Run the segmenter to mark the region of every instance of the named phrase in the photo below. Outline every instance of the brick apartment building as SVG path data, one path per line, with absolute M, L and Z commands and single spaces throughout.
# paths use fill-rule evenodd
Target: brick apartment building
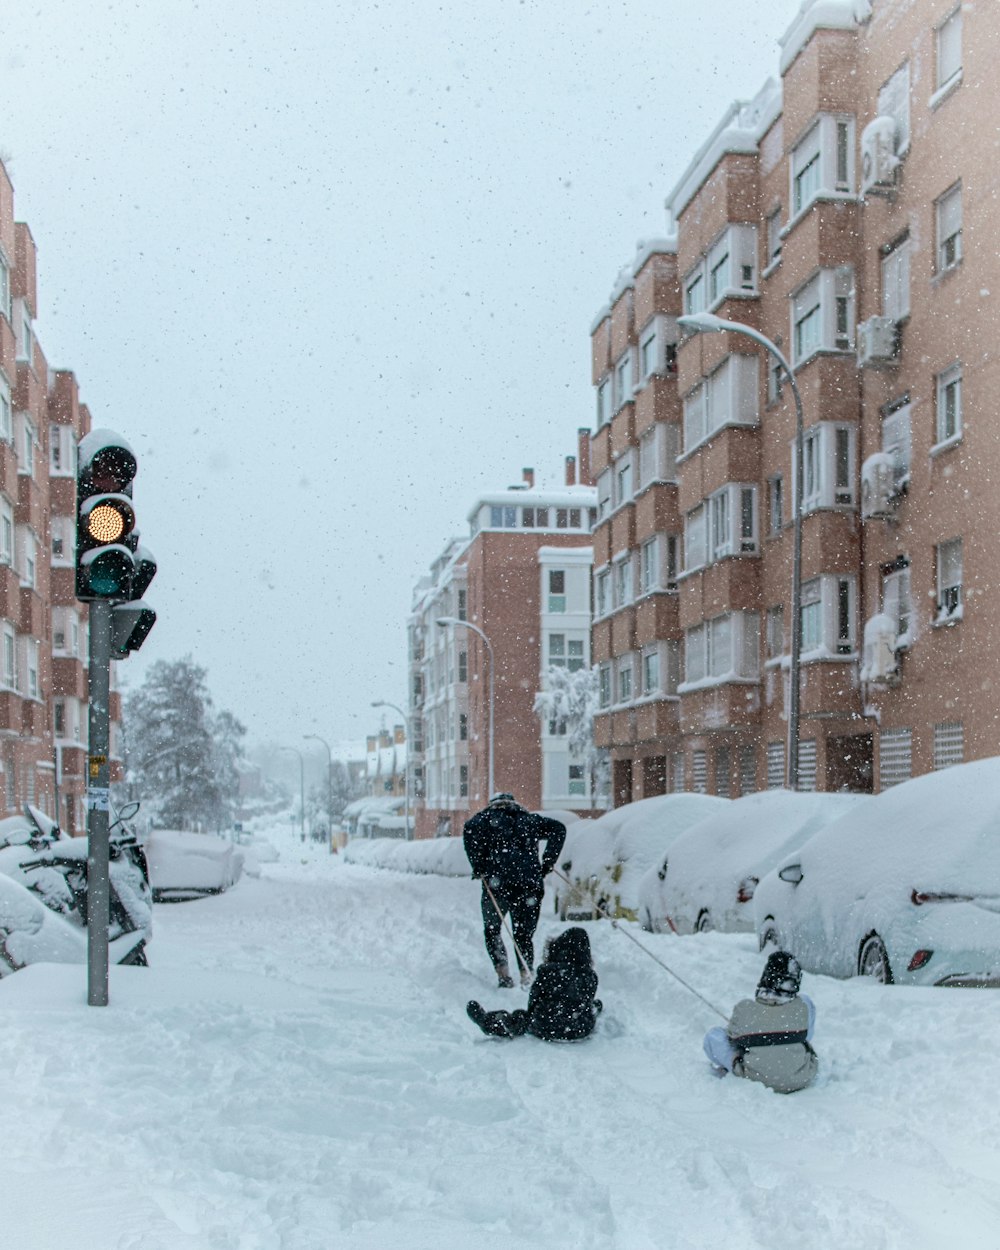
M 591 526 L 595 518 L 596 492 L 589 483 L 589 429 L 579 433 L 579 467 L 575 455 L 566 459 L 565 485 L 554 488 L 535 487 L 533 470 L 526 468 L 520 484 L 476 497 L 468 514 L 469 536 L 451 540 L 416 589 L 409 625 L 409 693 L 413 808 L 417 838 L 459 833 L 464 820 L 488 800 L 489 724 L 489 664 L 487 647 L 471 625 L 485 633 L 494 656 L 494 787 L 512 792 L 530 809 L 587 809 L 591 799 L 583 765 L 569 756 L 564 725 L 540 722 L 532 707 L 550 666 L 590 667 Z M 437 625 L 445 617 L 457 623 Z
M 1000 45 L 1000 5 L 949 0 L 806 1 L 781 41 L 780 82 L 768 81 L 754 101 L 731 106 L 668 197 L 669 237 L 643 244 L 591 328 L 597 415 L 591 458 L 598 485 L 592 650 L 602 678 L 596 741 L 611 749 L 615 804 L 676 788 L 734 796 L 784 782 L 786 776 L 793 529 L 795 405 L 773 356 L 740 333 L 678 334 L 677 315 L 702 311 L 751 325 L 791 360 L 804 409 L 800 787 L 876 791 L 933 768 L 1000 753 L 1000 726 L 995 711 L 1000 658 L 991 633 L 1000 610 L 995 534 L 1000 528 L 1000 436 L 992 419 L 1000 378 L 996 302 L 1000 295 L 1000 167 L 995 159 L 1000 98 L 990 51 Z
M 30 803 L 57 817 L 67 833 L 85 832 L 85 761 L 87 734 L 87 611 L 75 599 L 75 456 L 78 439 L 90 429 L 89 412 L 80 402 L 74 374 L 49 368 L 33 329 L 38 314 L 35 243 L 26 224 L 15 221 L 13 188 L 0 163 L 0 632 L 0 762 L 3 813 L 14 814 Z M 111 694 L 113 779 L 121 776 L 119 749 L 120 695 Z

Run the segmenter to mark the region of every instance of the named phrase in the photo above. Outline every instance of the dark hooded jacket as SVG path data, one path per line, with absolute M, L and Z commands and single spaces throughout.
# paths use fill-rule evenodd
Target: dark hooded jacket
M 530 992 L 528 1004 L 528 1032 L 543 1040 L 571 1040 L 587 1037 L 593 1030 L 601 1006 L 594 1004 L 599 980 L 592 964 L 589 938 L 585 930 L 576 926 L 562 933 L 548 944 L 543 963 L 538 969 Z
M 474 874 L 486 880 L 505 897 L 518 894 L 540 894 L 544 886 L 543 878 L 556 864 L 566 836 L 565 826 L 559 821 L 532 813 L 512 800 L 492 803 L 465 822 L 463 833 L 464 847 Z M 539 860 L 539 841 L 546 841 L 544 856 Z

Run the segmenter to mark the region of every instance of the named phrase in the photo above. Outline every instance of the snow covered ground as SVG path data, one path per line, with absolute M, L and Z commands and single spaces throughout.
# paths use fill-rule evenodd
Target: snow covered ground
M 996 1249 L 1000 1241 L 1000 1136 L 992 1042 L 1000 1030 L 1000 993 L 897 988 L 805 977 L 819 1012 L 815 1041 L 823 1065 L 817 1086 L 788 1098 L 707 1070 L 700 1039 L 717 1016 L 607 923 L 590 924 L 605 1011 L 594 1038 L 571 1045 L 486 1039 L 464 1016 L 466 999 L 479 996 L 489 1007 L 523 1002 L 522 991 L 495 991 L 478 928 L 478 886 L 469 880 L 390 873 L 352 864 L 279 833 L 282 858 L 220 897 L 157 907 L 150 969 L 112 968 L 110 1007 L 86 1007 L 84 968 L 36 966 L 0 981 L 0 1105 L 3 1115 L 0 1244 L 22 1250 L 626 1250 L 736 1246 L 744 1250 Z M 628 929 L 724 1011 L 754 987 L 762 962 L 752 935 L 652 935 Z M 547 902 L 540 935 L 558 928 Z

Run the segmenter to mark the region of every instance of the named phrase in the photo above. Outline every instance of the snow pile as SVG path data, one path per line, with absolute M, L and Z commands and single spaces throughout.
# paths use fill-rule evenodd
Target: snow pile
M 430 873 L 452 877 L 471 876 L 471 871 L 461 836 L 410 841 L 395 839 L 350 839 L 343 853 L 347 862 L 401 872 L 426 874 Z

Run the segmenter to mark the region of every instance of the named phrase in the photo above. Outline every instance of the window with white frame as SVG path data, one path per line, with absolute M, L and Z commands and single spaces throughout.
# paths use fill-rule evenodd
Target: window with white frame
M 14 515 L 12 503 L 4 496 L 0 495 L 0 563 L 12 565 L 14 556 Z
M 597 480 L 598 520 L 608 515 L 611 509 L 612 485 L 612 470 L 607 468 L 599 474 Z
M 820 422 L 805 430 L 802 447 L 803 475 L 802 507 L 806 512 L 821 508 L 854 506 L 856 493 L 854 468 L 856 431 L 851 425 L 827 422 Z M 794 468 L 794 444 L 792 450 Z
M 40 695 L 39 674 L 39 643 L 34 639 L 28 637 L 25 641 L 25 650 L 26 694 L 28 698 L 38 699 Z
M 785 371 L 783 365 L 774 357 L 768 356 L 765 361 L 767 384 L 767 402 L 770 406 L 782 399 L 785 382 Z
M 641 696 L 646 697 L 653 697 L 665 695 L 676 695 L 680 679 L 681 644 L 679 640 L 662 640 L 642 648 L 641 657 Z
M 706 258 L 707 292 L 707 307 L 711 309 L 727 298 L 733 296 L 748 296 L 757 294 L 756 266 L 757 252 L 757 229 L 755 225 L 737 224 L 733 223 L 728 226 L 718 240 L 709 248 Z
M 611 668 L 610 663 L 606 662 L 600 665 L 598 669 L 598 698 L 599 706 L 603 708 L 609 707 L 611 702 Z
M 585 646 L 583 638 L 573 638 L 561 633 L 549 635 L 548 644 L 548 661 L 550 667 L 566 668 L 570 673 L 583 669 L 585 662 L 584 650 Z
M 612 378 L 608 376 L 601 380 L 596 387 L 596 429 L 599 430 L 610 421 L 612 413 Z
M 958 264 L 963 255 L 962 240 L 963 213 L 962 208 L 962 183 L 956 183 L 935 202 L 936 254 L 938 272 L 943 272 Z
M 642 653 L 642 688 L 641 692 L 643 696 L 654 696 L 660 692 L 660 657 L 658 648 L 654 646 L 645 648 Z
M 803 656 L 812 654 L 819 658 L 826 656 L 849 656 L 854 654 L 856 610 L 856 588 L 854 577 L 825 574 L 808 580 L 801 587 L 801 651 Z
M 895 140 L 895 153 L 902 156 L 910 147 L 910 111 L 909 107 L 910 85 L 910 67 L 907 61 L 895 72 L 879 91 L 878 100 L 878 116 L 891 116 L 896 123 Z
M 700 261 L 684 279 L 684 313 L 689 315 L 704 311 L 706 306 L 706 299 L 704 269 L 704 262 Z
M 676 367 L 676 350 L 677 334 L 676 319 L 662 314 L 656 314 L 639 334 L 638 377 L 641 384 L 654 375 L 674 372 Z
M 2 627 L 3 637 L 3 683 L 5 687 L 12 689 L 16 688 L 16 637 L 14 626 L 8 622 L 4 622 Z
M 780 206 L 769 214 L 766 221 L 766 234 L 767 256 L 766 264 L 769 269 L 778 264 L 781 258 L 782 246 L 782 214 Z
M 936 549 L 937 593 L 937 623 L 948 622 L 961 618 L 963 610 L 963 567 L 962 538 L 954 538 L 938 545 Z
M 26 414 L 22 416 L 20 424 L 21 430 L 21 446 L 19 459 L 18 472 L 30 477 L 34 476 L 35 457 L 34 457 L 36 434 L 34 424 Z
M 684 567 L 686 573 L 702 567 L 707 563 L 707 510 L 704 504 L 700 504 L 685 515 L 685 560 Z
M 515 506 L 492 505 L 490 509 L 490 527 L 496 529 L 512 529 L 517 527 L 517 516 L 518 510 Z
M 568 764 L 568 788 L 567 793 L 571 796 L 584 796 L 586 793 L 586 785 L 585 766 L 581 764 Z
M 20 315 L 17 319 L 16 331 L 17 343 L 16 359 L 33 365 L 34 341 L 34 336 L 32 320 L 26 304 L 20 300 Z
M 4 252 L 0 249 L 0 313 L 10 321 L 11 317 L 11 274 L 9 262 Z
M 879 735 L 879 785 L 880 791 L 909 780 L 912 776 L 912 730 L 905 728 L 883 729 Z
M 910 313 L 910 239 L 908 234 L 891 244 L 883 256 L 881 263 L 882 301 L 882 315 L 891 318 L 898 323 L 907 318 Z
M 645 595 L 660 587 L 661 558 L 660 553 L 660 541 L 659 536 L 654 536 L 641 544 L 639 556 L 639 593 Z
M 13 439 L 13 430 L 11 396 L 9 383 L 5 375 L 0 370 L 0 441 L 11 443 Z
M 806 135 L 793 150 L 791 160 L 791 205 L 793 218 L 801 213 L 817 198 L 850 195 L 854 189 L 854 118 L 849 116 L 825 115 L 819 117 Z
M 615 412 L 632 398 L 632 359 L 631 352 L 629 348 L 615 365 L 614 374 L 614 385 L 615 389 L 614 400 Z
M 688 452 L 726 425 L 756 425 L 758 421 L 758 357 L 749 355 L 733 354 L 727 356 L 717 368 L 684 399 L 684 451 Z
M 638 460 L 638 478 L 637 489 L 644 489 L 654 482 L 661 481 L 671 482 L 677 479 L 676 463 L 679 452 L 680 427 L 674 422 L 657 422 L 641 437 Z
M 560 529 L 570 529 L 577 530 L 582 527 L 582 509 L 578 508 L 555 508 L 556 522 L 555 528 Z
M 631 449 L 618 459 L 613 466 L 613 491 L 612 504 L 615 509 L 632 500 L 633 495 L 633 469 L 634 453 Z
M 959 4 L 937 29 L 936 36 L 937 68 L 936 86 L 939 90 L 958 80 L 962 71 L 962 8 Z
M 846 351 L 852 349 L 855 327 L 855 297 L 853 271 L 848 267 L 821 270 L 792 296 L 792 315 L 793 364 L 801 363 L 818 351 Z
M 606 568 L 595 573 L 594 582 L 595 616 L 600 617 L 605 616 L 610 609 L 610 572 Z
M 933 769 L 939 770 L 962 763 L 964 758 L 964 731 L 962 723 L 958 722 L 935 724 L 933 730 Z
M 784 611 L 782 605 L 773 605 L 767 609 L 765 621 L 765 637 L 766 656 L 768 660 L 774 660 L 784 655 Z
M 548 588 L 547 609 L 549 613 L 558 614 L 565 613 L 567 605 L 566 594 L 566 575 L 565 570 L 549 569 L 548 574 Z
M 680 561 L 679 556 L 681 547 L 682 535 L 668 534 L 665 539 L 666 578 L 665 589 L 676 592 Z
M 759 676 L 759 613 L 735 612 L 721 615 L 685 631 L 685 658 L 684 685 L 689 686 L 710 681 L 757 680 Z
M 711 495 L 707 501 L 708 515 L 708 547 L 711 560 L 715 561 L 730 555 L 753 553 L 757 551 L 756 487 L 750 485 L 730 484 Z
M 21 586 L 33 589 L 37 586 L 37 541 L 32 531 L 26 527 L 18 527 L 17 534 L 21 547 Z
M 778 474 L 768 480 L 768 535 L 773 536 L 780 534 L 783 526 L 784 518 L 783 491 L 783 477 Z
M 522 528 L 548 528 L 550 508 L 546 507 L 535 507 L 522 507 Z
M 633 601 L 633 570 L 631 556 L 626 556 L 616 560 L 613 565 L 613 591 L 614 607 L 619 608 Z
M 895 483 L 898 491 L 909 482 L 911 462 L 911 405 L 907 396 L 887 406 L 882 415 L 881 436 L 882 451 L 892 457 Z
M 911 638 L 912 608 L 910 589 L 910 568 L 908 559 L 902 558 L 882 570 L 882 612 L 895 622 L 897 635 L 896 647 L 908 646 Z
M 960 438 L 962 431 L 962 364 L 956 363 L 936 376 L 936 445 L 948 443 Z
M 616 684 L 616 703 L 625 704 L 631 702 L 634 696 L 633 686 L 634 674 L 634 656 L 631 652 L 618 658 L 615 662 Z

